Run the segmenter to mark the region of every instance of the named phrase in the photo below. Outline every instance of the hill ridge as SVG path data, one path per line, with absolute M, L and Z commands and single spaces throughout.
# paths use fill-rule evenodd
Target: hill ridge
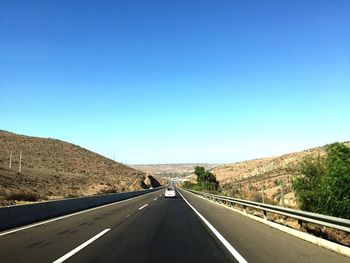
M 58 139 L 37 137 L 17 134 L 8 131 L 0 130 L 0 198 L 16 192 L 31 192 L 50 199 L 54 199 L 66 197 L 88 195 L 102 193 L 105 191 L 116 192 L 142 189 L 147 186 L 144 181 L 147 178 L 145 173 L 105 157 L 80 146 Z M 22 150 L 22 171 L 18 174 L 19 158 L 19 154 Z M 9 157 L 12 150 L 12 169 L 9 169 Z
M 302 159 L 308 156 L 315 156 L 319 155 L 323 156 L 325 153 L 325 147 L 326 145 L 307 149 L 302 151 L 294 152 L 272 157 L 260 158 L 238 162 L 224 164 L 214 167 L 211 171 L 216 177 L 224 191 L 226 193 L 231 196 L 249 199 L 256 201 L 261 201 L 261 192 L 264 188 L 264 195 L 274 203 L 279 203 L 281 196 L 281 185 L 283 185 L 284 196 L 285 200 L 284 201 L 288 206 L 295 207 L 297 206 L 295 198 L 292 191 L 290 179 L 294 176 L 293 169 Z M 344 144 L 350 147 L 350 142 L 345 140 Z

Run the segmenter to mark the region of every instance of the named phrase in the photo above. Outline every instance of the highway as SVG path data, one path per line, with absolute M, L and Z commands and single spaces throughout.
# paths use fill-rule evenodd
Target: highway
M 185 199 L 179 194 L 173 199 L 165 199 L 163 189 L 145 195 L 89 210 L 57 220 L 24 229 L 18 228 L 11 232 L 7 231 L 0 233 L 0 262 L 156 262 L 236 262 L 244 260 L 250 262 L 350 262 L 349 258 L 345 257 L 292 236 L 205 200 L 186 192 L 179 190 Z M 205 223 L 200 215 L 211 225 Z M 192 209 L 190 205 L 198 212 L 200 216 Z M 227 249 L 231 246 L 234 251 Z

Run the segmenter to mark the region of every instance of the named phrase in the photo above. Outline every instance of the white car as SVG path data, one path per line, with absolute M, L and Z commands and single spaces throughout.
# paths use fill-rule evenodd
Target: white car
M 165 189 L 165 198 L 170 197 L 176 197 L 176 192 L 174 188 L 168 187 Z

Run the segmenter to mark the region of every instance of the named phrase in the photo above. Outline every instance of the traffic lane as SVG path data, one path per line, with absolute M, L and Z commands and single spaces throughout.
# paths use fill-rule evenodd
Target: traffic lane
M 349 262 L 349 258 L 318 246 L 268 226 L 223 207 L 181 190 L 181 192 L 184 196 L 231 244 L 248 262 L 315 262 L 319 263 L 324 262 Z
M 132 219 L 117 227 L 112 229 L 102 237 L 69 259 L 68 262 L 121 262 L 125 263 L 132 262 L 165 262 L 169 263 L 176 262 L 237 262 L 220 242 L 189 207 L 178 194 L 176 198 L 162 198 L 152 206 L 145 207 L 141 212 L 136 214 Z
M 139 196 L 135 198 L 118 202 L 107 206 L 92 210 L 38 226 L 5 235 L 0 237 L 0 248 L 1 262 L 26 262 L 30 261 L 37 262 L 51 262 L 66 253 L 70 250 L 103 230 L 107 228 L 116 227 L 138 212 L 138 208 L 148 203 L 156 202 L 153 200 L 165 192 L 162 188 L 161 190 Z

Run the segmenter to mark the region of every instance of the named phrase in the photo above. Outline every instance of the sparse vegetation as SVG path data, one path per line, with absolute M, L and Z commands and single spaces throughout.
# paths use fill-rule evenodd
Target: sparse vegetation
M 286 154 L 281 156 L 250 160 L 246 161 L 222 165 L 214 168 L 211 171 L 216 177 L 220 184 L 220 188 L 224 194 L 233 197 L 253 200 L 253 192 L 258 192 L 261 196 L 262 185 L 264 183 L 265 203 L 269 197 L 277 204 L 293 208 L 300 208 L 295 197 L 295 192 L 292 191 L 292 181 L 295 176 L 296 167 L 299 167 L 300 161 L 304 158 L 312 157 L 316 158 L 318 155 L 322 157 L 326 155 L 326 146 L 322 146 L 298 152 Z M 283 188 L 283 197 L 279 194 L 275 195 Z M 349 147 L 350 147 L 350 142 L 341 143 Z
M 326 155 L 323 157 L 319 156 L 306 158 L 298 166 L 297 171 L 299 175 L 293 179 L 292 184 L 294 190 L 298 201 L 299 201 L 301 209 L 308 211 L 346 218 L 350 218 L 350 148 L 343 144 L 339 143 L 336 143 L 326 146 Z
M 8 201 L 14 200 L 19 201 L 24 201 L 35 202 L 43 198 L 40 197 L 40 196 L 35 193 L 25 192 L 16 192 L 18 193 L 13 193 L 8 195 L 5 199 Z
M 148 174 L 156 175 L 162 177 L 184 177 L 192 175 L 195 167 L 197 166 L 201 166 L 208 170 L 216 166 L 215 164 L 202 164 L 188 163 L 186 164 L 154 164 L 146 165 L 148 164 L 138 165 L 132 165 L 130 166 L 134 168 L 145 172 Z
M 185 181 L 182 185 L 183 188 L 189 189 L 193 189 L 195 185 L 195 184 L 188 181 Z
M 137 170 L 131 168 L 75 145 L 63 141 L 50 139 L 19 135 L 8 132 L 0 131 L 0 192 L 3 196 L 0 205 L 14 204 L 17 202 L 5 200 L 7 198 L 28 199 L 36 201 L 34 197 L 14 197 L 19 193 L 29 193 L 33 192 L 42 197 L 46 196 L 52 200 L 61 198 L 101 194 L 100 191 L 107 182 L 117 186 L 117 192 L 130 191 L 142 189 L 140 182 L 144 180 L 145 174 Z M 19 154 L 22 150 L 22 168 L 19 174 Z M 12 152 L 12 168 L 9 170 L 9 160 L 10 152 Z M 107 192 L 116 191 L 112 189 Z M 13 193 L 13 197 L 9 196 Z
M 219 184 L 214 175 L 203 167 L 199 166 L 196 166 L 194 172 L 197 177 L 197 184 L 192 184 L 188 182 L 186 182 L 183 186 L 183 187 L 194 190 L 199 191 L 205 190 L 210 191 L 218 191 L 219 187 Z
M 106 188 L 101 190 L 99 193 L 100 194 L 104 194 L 117 193 L 119 192 L 118 189 L 117 189 L 113 187 L 109 187 L 111 188 Z

